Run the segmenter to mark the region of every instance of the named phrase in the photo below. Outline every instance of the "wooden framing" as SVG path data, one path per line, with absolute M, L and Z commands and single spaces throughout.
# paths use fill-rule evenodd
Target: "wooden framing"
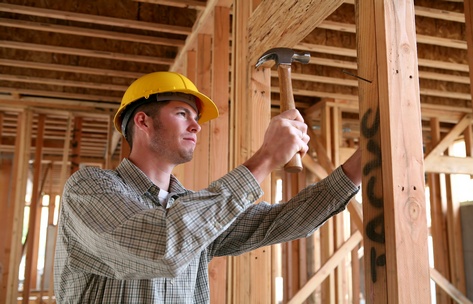
M 45 124 L 45 114 L 40 114 L 38 118 L 38 124 L 36 140 L 35 155 L 33 170 L 33 186 L 30 204 L 29 213 L 28 233 L 26 240 L 26 257 L 25 276 L 23 296 L 23 303 L 28 304 L 29 300 L 29 294 L 31 289 L 36 289 L 37 275 L 38 248 L 39 246 L 39 235 L 41 214 L 42 208 L 40 182 L 41 169 L 42 161 L 43 143 Z
M 417 72 L 417 60 L 415 43 L 415 29 L 412 16 L 413 8 L 410 2 L 402 1 L 395 7 L 387 1 L 358 1 L 358 16 L 360 41 L 366 35 L 367 44 L 374 47 L 364 54 L 360 52 L 359 66 L 377 66 L 377 75 L 373 69 L 370 74 L 364 73 L 366 79 L 378 79 L 376 84 L 366 88 L 368 92 L 377 90 L 375 101 L 379 100 L 379 104 L 367 108 L 366 112 L 361 112 L 362 116 L 376 113 L 374 123 L 366 131 L 367 136 L 364 145 L 382 161 L 382 166 L 377 165 L 383 174 L 383 192 L 377 204 L 372 198 L 369 204 L 364 204 L 365 224 L 368 239 L 385 247 L 380 250 L 365 243 L 365 264 L 370 266 L 369 275 L 365 280 L 370 303 L 385 302 L 391 303 L 424 302 L 430 298 L 427 244 L 427 228 L 424 210 L 425 210 L 422 152 L 419 144 L 405 146 L 407 142 L 420 143 L 420 104 L 418 99 Z M 377 181 L 367 175 L 374 167 L 365 167 L 371 163 L 365 160 L 363 187 L 369 187 L 371 181 Z M 378 133 L 381 139 L 376 150 L 370 147 L 370 137 Z M 403 130 L 409 118 L 413 129 Z M 368 214 L 373 211 L 378 213 L 373 217 Z M 365 100 L 365 96 L 360 96 L 362 105 Z M 416 296 L 408 290 L 416 290 Z M 415 256 L 410 253 L 416 251 Z
M 0 302 L 5 303 L 13 303 L 17 301 L 18 287 L 18 267 L 20 263 L 21 255 L 21 240 L 24 209 L 25 204 L 24 200 L 26 192 L 27 172 L 27 166 L 29 159 L 29 151 L 31 139 L 32 125 L 32 111 L 28 109 L 19 114 L 18 121 L 17 134 L 15 146 L 15 152 L 14 164 L 12 172 L 12 196 L 9 201 L 9 207 L 12 217 L 10 230 L 11 234 L 11 243 L 7 245 L 9 248 L 8 279 L 3 281 L 8 285 L 2 290 L 7 290 L 2 295 Z
M 219 118 L 210 122 L 211 129 L 210 134 L 209 159 L 209 180 L 212 181 L 221 177 L 229 170 L 229 135 L 227 131 L 229 130 L 229 93 L 228 86 L 229 64 L 229 56 L 230 16 L 230 11 L 228 7 L 216 6 L 214 14 L 214 23 L 212 45 L 212 92 L 211 97 L 216 103 L 219 110 Z M 212 260 L 209 266 L 209 275 L 211 282 L 211 303 L 225 303 L 227 296 L 227 279 L 228 257 L 219 257 Z

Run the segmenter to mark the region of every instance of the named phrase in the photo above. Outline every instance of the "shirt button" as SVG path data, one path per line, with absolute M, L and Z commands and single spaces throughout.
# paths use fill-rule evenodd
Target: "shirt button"
M 247 198 L 249 201 L 253 201 L 254 199 L 254 198 L 253 194 L 249 194 L 247 197 Z

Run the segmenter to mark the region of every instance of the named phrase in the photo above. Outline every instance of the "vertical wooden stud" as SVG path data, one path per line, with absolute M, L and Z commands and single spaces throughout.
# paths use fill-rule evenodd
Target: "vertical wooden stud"
M 300 271 L 301 267 L 301 261 L 299 257 L 303 249 L 305 252 L 305 248 L 302 248 L 300 240 L 294 240 L 283 244 L 286 248 L 286 275 L 284 276 L 285 290 L 285 296 L 289 299 L 293 297 L 297 292 L 301 286 L 301 275 Z M 285 172 L 283 176 L 283 183 L 284 187 L 283 196 L 283 201 L 286 202 L 292 197 L 296 195 L 299 189 L 299 179 L 298 174 L 293 174 Z
M 365 285 L 365 296 L 367 303 L 387 303 L 387 277 L 385 261 L 386 257 L 386 252 L 384 226 L 383 181 L 383 174 L 381 166 L 381 137 L 379 117 L 379 98 L 377 86 L 377 70 L 375 66 L 377 60 L 374 12 L 374 3 L 370 0 L 356 0 L 355 5 L 357 29 L 358 65 L 358 74 L 371 82 L 359 81 L 360 117 L 360 146 L 365 151 L 362 155 L 363 171 L 362 188 L 363 210 Z
M 194 168 L 195 156 L 194 159 L 190 162 L 180 165 L 181 168 L 177 168 L 181 173 L 182 177 L 181 181 L 186 188 L 191 189 L 195 189 L 194 180 Z M 187 52 L 186 61 L 186 75 L 193 83 L 197 83 L 197 52 L 193 50 Z
M 231 149 L 230 158 L 232 168 L 237 166 L 248 158 L 249 150 L 249 123 L 242 124 L 243 121 L 248 122 L 247 115 L 249 114 L 248 105 L 248 101 L 251 97 L 248 91 L 249 85 L 249 69 L 247 59 L 248 42 L 247 39 L 247 29 L 248 19 L 251 14 L 251 1 L 235 1 L 233 6 L 232 43 L 231 101 L 230 122 Z M 231 262 L 231 291 L 228 303 L 250 303 L 250 295 L 251 291 L 249 279 L 244 279 L 250 277 L 249 262 L 249 254 L 244 254 L 240 256 L 230 258 Z
M 366 293 L 368 303 L 423 303 L 430 302 L 430 287 L 427 245 L 427 230 L 425 212 L 425 203 L 420 110 L 413 3 L 409 1 L 356 1 L 357 10 L 359 75 L 372 83 L 361 81 L 359 86 L 362 145 L 366 150 L 363 156 L 363 171 L 365 231 Z M 383 195 L 376 194 L 375 189 L 379 189 L 381 171 L 383 176 Z
M 210 162 L 209 157 L 210 135 L 210 127 L 209 123 L 201 125 L 201 130 L 198 135 L 198 139 L 194 155 L 194 184 L 195 190 L 199 190 L 205 188 L 209 185 L 209 166 Z M 212 88 L 211 77 L 211 52 L 212 44 L 211 35 L 205 34 L 199 34 L 197 38 L 197 74 L 196 85 L 200 92 L 210 97 Z
M 388 303 L 423 303 L 430 302 L 430 280 L 428 258 L 426 213 L 420 107 L 414 8 L 413 2 L 405 0 L 395 2 L 385 1 L 374 1 L 374 26 L 376 34 L 376 64 L 378 71 L 378 84 L 381 142 L 381 152 L 383 179 L 383 203 L 385 210 L 383 223 L 386 248 L 385 267 L 386 265 Z M 416 294 L 410 291 L 416 289 Z
M 466 151 L 466 156 L 469 157 L 473 157 L 473 126 L 471 125 L 469 125 L 465 130 L 463 134 L 464 134 L 464 138 Z M 473 174 L 469 177 L 473 179 Z
M 83 118 L 81 117 L 75 117 L 74 120 L 74 124 L 73 135 L 71 141 L 72 152 L 71 159 L 71 163 L 70 174 L 72 174 L 78 170 L 80 165 L 80 160 L 82 132 L 82 124 Z
M 113 169 L 112 160 L 113 153 L 116 146 L 114 143 L 115 139 L 113 138 L 117 138 L 116 142 L 118 142 L 118 138 L 115 135 L 115 128 L 113 122 L 113 120 L 114 116 L 112 115 L 108 117 L 108 130 L 107 135 L 106 146 L 104 156 L 104 168 L 107 169 Z
M 445 185 L 447 212 L 446 210 L 448 238 L 449 262 L 451 272 L 450 281 L 459 291 L 466 295 L 467 290 L 466 283 L 465 270 L 464 255 L 462 233 L 463 235 L 460 210 L 460 202 L 453 199 L 452 186 L 452 174 L 445 174 Z M 447 156 L 449 153 L 447 149 Z
M 66 130 L 64 143 L 63 148 L 63 156 L 61 166 L 60 177 L 59 181 L 60 185 L 59 189 L 63 189 L 67 179 L 71 174 L 71 165 L 68 166 L 69 162 L 69 155 L 71 148 L 71 141 L 72 143 L 71 137 L 73 126 L 72 127 L 73 121 L 73 117 L 70 115 L 68 115 L 67 120 L 67 126 Z M 54 276 L 52 275 L 50 277 L 48 295 L 48 303 L 53 303 L 54 285 Z M 53 242 L 52 246 L 55 248 L 56 246 L 56 240 L 58 229 L 56 224 L 54 231 Z M 54 255 L 49 263 L 50 267 L 53 267 L 54 263 Z M 60 206 L 56 207 L 60 209 Z M 50 269 L 52 274 L 52 269 Z
M 229 166 L 229 64 L 229 54 L 230 50 L 229 46 L 230 34 L 230 12 L 229 8 L 216 6 L 214 14 L 214 26 L 212 44 L 212 99 L 216 104 L 219 110 L 219 117 L 210 122 L 209 175 L 210 181 L 216 180 L 228 172 Z M 227 288 L 227 257 L 218 257 L 213 259 L 209 265 L 209 269 L 211 298 L 211 303 L 225 303 L 227 296 L 226 292 Z
M 333 160 L 332 157 L 333 153 L 332 131 L 331 133 L 332 123 L 331 108 L 324 102 L 321 112 L 321 143 L 324 147 L 332 166 L 333 166 Z M 334 218 L 330 218 L 321 226 L 320 231 L 321 259 L 321 263 L 325 264 L 334 253 Z M 333 272 L 328 275 L 328 277 L 323 282 L 321 287 L 322 291 L 321 295 L 323 303 L 334 303 L 335 299 L 335 276 Z
M 30 291 L 37 288 L 37 269 L 38 253 L 39 239 L 40 221 L 42 208 L 40 188 L 40 181 L 42 158 L 43 143 L 46 117 L 43 113 L 38 116 L 36 140 L 34 164 L 33 169 L 33 182 L 28 225 L 28 235 L 26 245 L 25 276 L 23 294 L 23 303 L 28 304 Z
M 13 186 L 13 155 L 4 153 L 2 152 L 0 162 L 0 245 L 0 291 L 0 304 L 7 304 L 7 298 L 6 300 L 8 278 L 10 273 L 9 270 L 10 256 L 12 239 L 13 221 L 15 208 L 12 199 L 13 194 L 11 190 Z
M 436 173 L 428 173 L 427 181 L 430 189 L 430 203 L 431 225 L 430 231 L 432 237 L 434 261 L 435 269 L 444 277 L 448 279 L 450 278 L 447 236 L 447 211 L 446 202 L 443 201 L 441 192 L 442 192 L 440 179 L 440 175 Z M 440 122 L 438 118 L 431 118 L 430 124 L 431 128 L 431 141 L 432 148 L 436 146 L 440 140 Z M 440 304 L 450 302 L 449 297 L 441 288 L 436 287 L 436 301 Z
M 11 202 L 14 209 L 12 224 L 12 232 L 10 250 L 10 261 L 8 267 L 8 277 L 5 303 L 17 303 L 19 271 L 18 269 L 21 261 L 23 220 L 24 214 L 26 187 L 28 172 L 28 163 L 30 159 L 30 151 L 33 114 L 30 109 L 26 109 L 18 115 L 17 133 L 15 147 L 14 163 L 12 181 L 13 181 Z
M 465 27 L 466 32 L 465 36 L 467 44 L 468 59 L 470 82 L 470 88 L 471 96 L 473 96 L 473 73 L 470 71 L 473 71 L 473 0 L 464 0 Z M 473 102 L 472 105 L 473 108 Z

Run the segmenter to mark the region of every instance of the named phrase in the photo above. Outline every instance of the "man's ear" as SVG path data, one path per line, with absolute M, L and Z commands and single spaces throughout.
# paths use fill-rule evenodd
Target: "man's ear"
M 138 112 L 134 115 L 134 121 L 135 125 L 138 129 L 147 133 L 150 125 L 150 117 L 147 115 L 142 111 Z

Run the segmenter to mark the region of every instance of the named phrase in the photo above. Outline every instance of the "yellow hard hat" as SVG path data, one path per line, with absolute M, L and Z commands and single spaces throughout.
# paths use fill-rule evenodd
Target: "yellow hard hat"
M 123 117 L 128 107 L 136 101 L 144 98 L 148 99 L 150 95 L 164 93 L 182 93 L 192 95 L 198 99 L 197 106 L 199 110 L 199 123 L 201 124 L 210 120 L 217 118 L 219 114 L 217 106 L 215 104 L 210 98 L 199 92 L 195 85 L 187 78 L 179 73 L 171 72 L 155 72 L 143 76 L 134 81 L 128 88 L 124 94 L 119 108 L 114 117 L 114 124 L 116 129 L 123 135 L 122 124 Z M 169 100 L 173 100 L 171 97 Z

